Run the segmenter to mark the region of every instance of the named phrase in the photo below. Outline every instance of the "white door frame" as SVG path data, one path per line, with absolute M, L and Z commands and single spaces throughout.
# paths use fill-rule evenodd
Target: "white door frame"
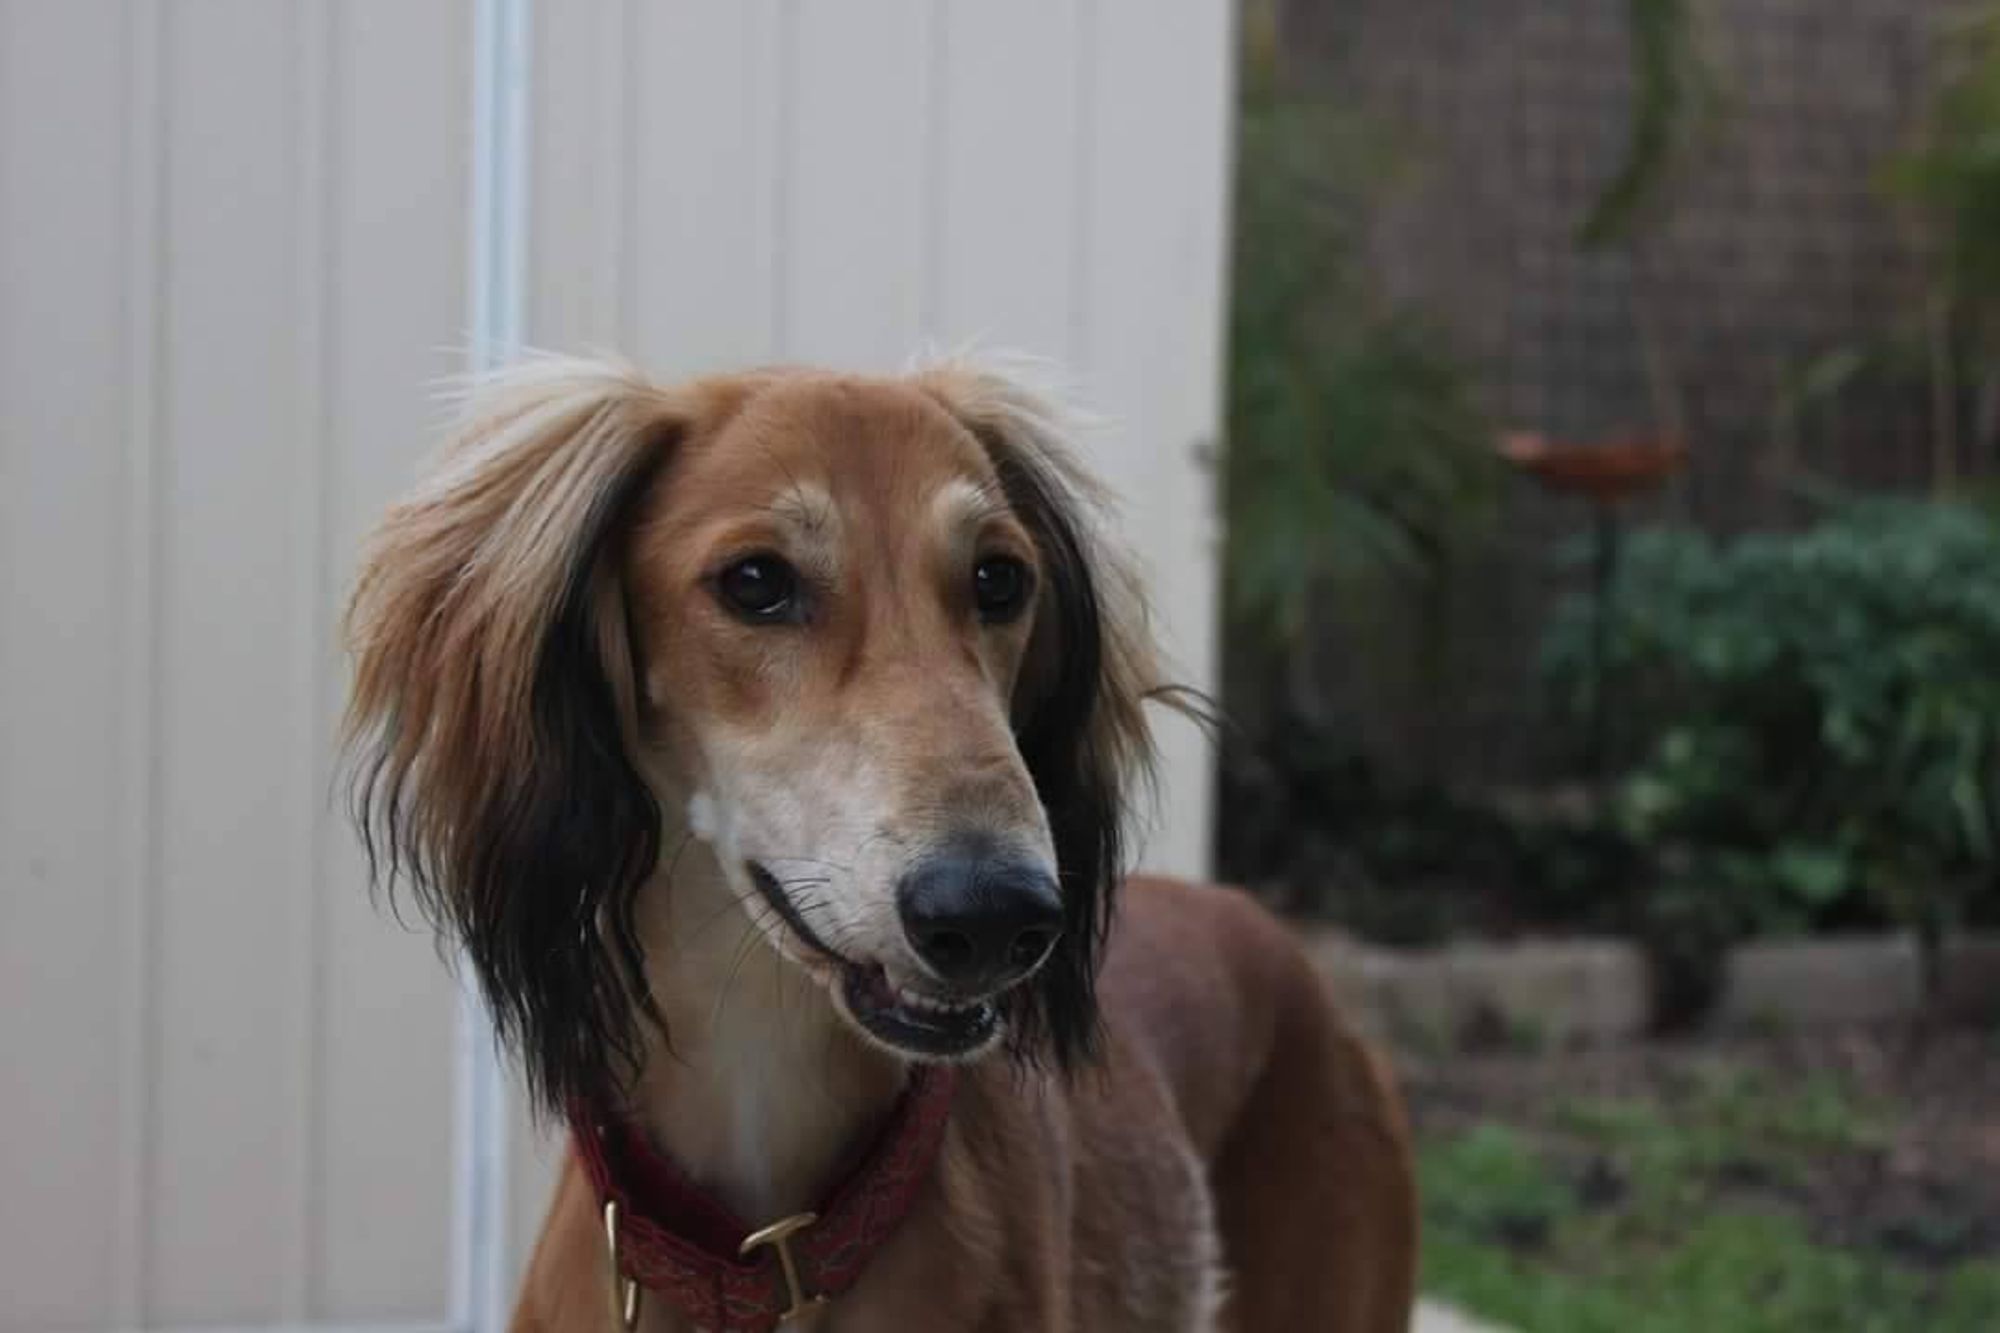
M 478 374 L 506 361 L 519 350 L 525 322 L 525 299 L 532 0 L 475 0 L 468 292 L 470 341 L 467 370 Z M 502 1333 L 509 1319 L 512 1277 L 508 1262 L 508 1083 L 489 1016 L 469 967 L 462 967 L 456 1092 L 454 1229 L 450 1333 Z

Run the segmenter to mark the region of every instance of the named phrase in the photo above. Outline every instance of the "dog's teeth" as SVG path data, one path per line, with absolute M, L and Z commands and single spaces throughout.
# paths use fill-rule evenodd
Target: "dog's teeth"
M 898 986 L 895 992 L 897 1001 L 905 1007 L 926 1012 L 939 1013 L 957 1012 L 969 1006 L 951 1004 Z

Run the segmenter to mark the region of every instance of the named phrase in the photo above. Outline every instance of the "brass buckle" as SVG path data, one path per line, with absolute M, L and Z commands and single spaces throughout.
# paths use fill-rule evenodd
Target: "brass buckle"
M 788 1295 L 789 1307 L 779 1315 L 779 1323 L 788 1323 L 815 1307 L 825 1304 L 827 1299 L 824 1295 L 806 1296 L 789 1243 L 791 1236 L 817 1222 L 817 1214 L 808 1212 L 791 1216 L 752 1233 L 744 1239 L 739 1248 L 739 1256 L 746 1257 L 755 1249 L 769 1245 L 777 1251 Z
M 603 1211 L 608 1265 L 608 1289 L 613 1327 L 621 1333 L 635 1333 L 639 1320 L 642 1290 L 638 1283 L 622 1274 L 618 1226 L 618 1206 L 616 1200 L 607 1200 Z

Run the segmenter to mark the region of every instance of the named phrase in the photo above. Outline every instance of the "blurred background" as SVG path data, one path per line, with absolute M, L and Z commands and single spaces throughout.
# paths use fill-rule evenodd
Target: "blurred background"
M 1292 911 L 1361 1016 L 1396 1048 L 1423 1145 L 1426 1286 L 1493 1322 L 1545 1331 L 2000 1328 L 2000 949 L 2000 357 L 2000 9 L 1989 3 L 1785 0 L 1270 0 L 1242 11 L 1223 490 L 1226 530 L 1218 869 Z
M 1217 736 L 1163 722 L 1167 782 L 1142 853 L 1148 867 L 1232 879 L 1288 913 L 1358 1020 L 1397 1054 L 1422 1145 L 1428 1290 L 1473 1319 L 1526 1331 L 1993 1330 L 2000 1311 L 2000 8 L 1925 0 L 0 0 L 0 1128 L 0 1329 L 499 1329 L 542 1207 L 551 1154 L 425 935 L 372 908 L 330 783 L 343 672 L 333 627 L 360 537 L 437 436 L 436 382 L 525 346 L 619 350 L 666 378 L 779 359 L 892 371 L 924 348 L 984 344 L 1046 356 L 1104 419 L 1087 446 L 1121 495 L 1178 676 L 1220 700 Z

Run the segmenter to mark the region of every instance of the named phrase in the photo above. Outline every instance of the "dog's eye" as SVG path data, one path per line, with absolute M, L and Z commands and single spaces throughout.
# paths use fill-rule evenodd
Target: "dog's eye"
M 1010 556 L 993 556 L 980 560 L 974 568 L 974 600 L 981 619 L 989 623 L 1006 623 L 1017 617 L 1025 606 L 1033 584 L 1032 574 L 1023 562 Z
M 746 621 L 761 623 L 790 619 L 796 610 L 798 586 L 796 570 L 780 557 L 768 554 L 756 554 L 739 560 L 722 569 L 714 578 L 715 593 L 728 609 Z

